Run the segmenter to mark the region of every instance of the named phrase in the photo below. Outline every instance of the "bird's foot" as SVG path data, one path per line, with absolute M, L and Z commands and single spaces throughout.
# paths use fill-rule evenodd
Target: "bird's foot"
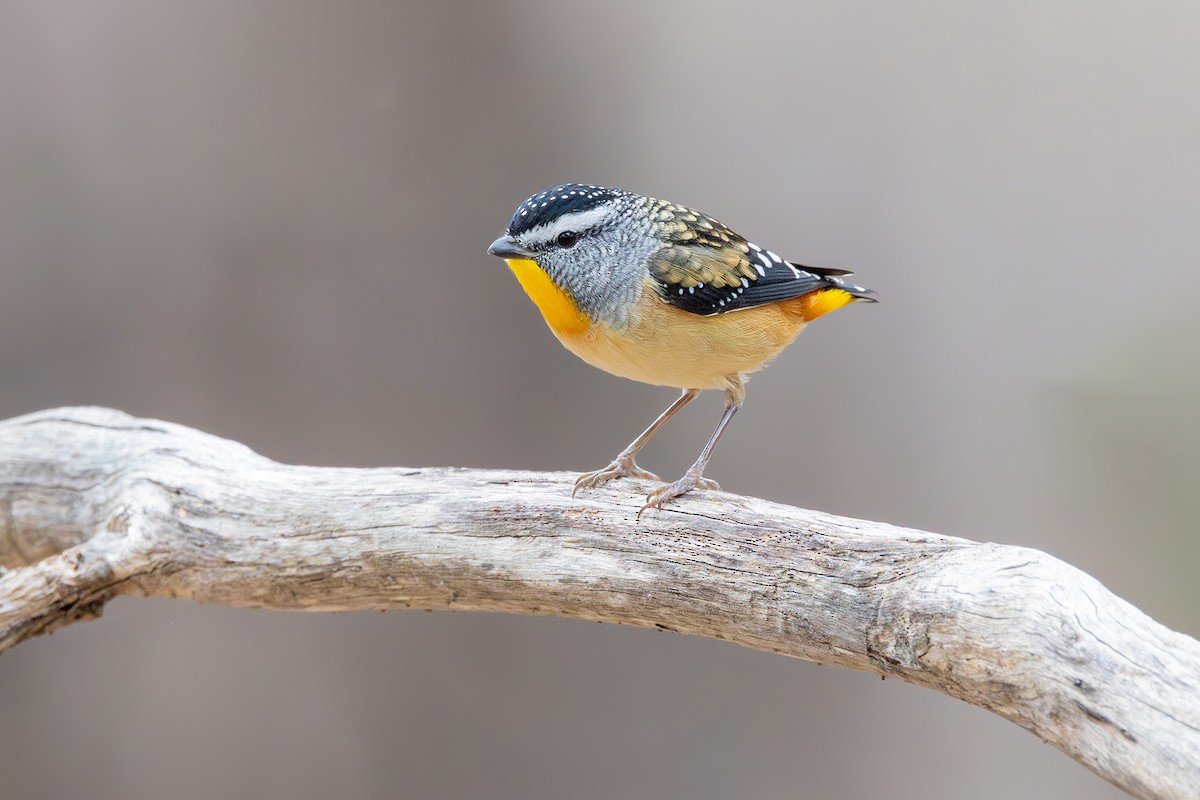
M 714 490 L 719 490 L 719 485 L 716 481 L 703 477 L 700 472 L 690 469 L 679 480 L 655 490 L 647 496 L 647 501 L 638 512 L 637 517 L 639 521 L 642 514 L 649 508 L 656 508 L 661 509 L 663 504 L 668 501 L 680 497 L 693 489 Z
M 606 467 L 602 469 L 586 473 L 578 477 L 572 493 L 573 498 L 580 488 L 595 488 L 609 481 L 624 477 L 630 477 L 656 481 L 662 480 L 657 475 L 641 468 L 636 464 L 632 456 L 621 455 Z

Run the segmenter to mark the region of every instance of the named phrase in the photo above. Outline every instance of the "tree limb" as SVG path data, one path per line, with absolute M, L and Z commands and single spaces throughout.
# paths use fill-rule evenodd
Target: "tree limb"
M 334 469 L 280 465 L 232 442 L 177 425 L 137 419 L 109 409 L 75 408 L 47 411 L 0 422 L 0 650 L 82 618 L 98 616 L 104 603 L 118 595 L 176 597 L 235 606 L 303 610 L 462 609 L 556 615 L 666 629 L 890 676 L 952 695 L 1011 719 L 1136 796 L 1183 798 L 1200 791 L 1200 643 L 1158 624 L 1085 574 L 1037 550 L 971 541 L 809 511 L 722 493 L 696 493 L 633 524 L 645 485 L 628 481 L 572 499 L 567 475 L 463 469 Z

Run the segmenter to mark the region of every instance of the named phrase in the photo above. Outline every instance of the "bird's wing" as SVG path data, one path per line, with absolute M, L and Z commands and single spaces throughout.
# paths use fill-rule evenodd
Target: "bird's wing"
M 841 289 L 858 298 L 869 299 L 870 290 L 845 282 L 838 276 L 851 274 L 845 270 L 801 266 L 784 260 L 774 253 L 749 242 L 717 220 L 689 209 L 664 203 L 654 212 L 665 244 L 650 257 L 648 266 L 664 301 L 683 310 L 701 315 L 720 314 L 787 300 L 821 289 Z

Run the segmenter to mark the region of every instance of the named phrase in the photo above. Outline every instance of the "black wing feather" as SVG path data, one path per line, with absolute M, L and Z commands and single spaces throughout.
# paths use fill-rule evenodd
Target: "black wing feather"
M 843 281 L 839 276 L 851 274 L 848 270 L 801 266 L 788 261 L 749 242 L 719 222 L 698 212 L 664 203 L 657 210 L 657 218 L 665 231 L 665 245 L 650 258 L 650 271 L 658 284 L 663 300 L 682 310 L 701 315 L 714 315 L 789 300 L 819 289 L 842 289 L 860 298 L 869 299 L 870 290 Z

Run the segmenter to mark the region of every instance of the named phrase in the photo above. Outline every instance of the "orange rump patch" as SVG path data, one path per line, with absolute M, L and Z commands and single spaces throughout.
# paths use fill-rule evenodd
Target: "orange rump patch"
M 816 290 L 803 295 L 790 302 L 791 308 L 807 322 L 814 320 L 828 313 L 836 310 L 854 301 L 856 297 L 841 289 L 830 288 Z

